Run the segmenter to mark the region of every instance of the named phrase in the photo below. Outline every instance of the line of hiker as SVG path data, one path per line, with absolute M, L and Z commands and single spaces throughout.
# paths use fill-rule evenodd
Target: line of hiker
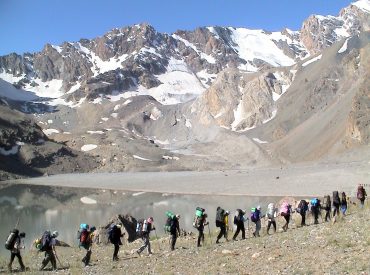
M 249 222 L 254 223 L 255 229 L 253 233 L 253 237 L 260 237 L 260 232 L 262 225 L 262 219 L 266 219 L 267 223 L 266 232 L 269 236 L 272 225 L 275 234 L 277 230 L 277 225 L 276 220 L 278 216 L 283 217 L 285 222 L 282 228 L 284 232 L 288 230 L 291 216 L 294 212 L 298 213 L 301 217 L 301 226 L 306 226 L 306 217 L 309 210 L 313 218 L 313 223 L 318 225 L 320 216 L 322 222 L 335 221 L 340 214 L 345 215 L 348 207 L 348 200 L 344 191 L 340 196 L 338 191 L 334 191 L 331 198 L 330 195 L 324 196 L 322 201 L 316 197 L 309 200 L 303 200 L 292 202 L 294 206 L 291 205 L 289 201 L 283 200 L 279 209 L 273 202 L 268 204 L 265 215 L 262 214 L 262 209 L 260 205 L 251 208 L 250 216 L 246 217 L 247 210 L 237 209 L 234 215 L 233 223 L 236 228 L 232 240 L 236 240 L 241 231 L 243 241 L 246 237 L 245 223 L 247 222 L 247 227 L 249 232 L 250 226 Z M 57 270 L 57 260 L 61 266 L 55 247 L 59 242 L 57 239 L 59 235 L 58 231 L 52 231 L 48 230 L 43 233 L 41 237 L 35 240 L 34 244 L 37 250 L 45 253 L 41 265 L 40 270 L 44 270 L 50 261 L 52 270 Z M 17 256 L 20 267 L 20 271 L 24 271 L 28 269 L 23 262 L 20 250 L 25 248 L 24 243 L 25 233 L 15 228 L 10 233 L 5 243 L 5 248 L 11 251 L 8 268 L 11 273 L 14 260 Z M 148 255 L 152 255 L 150 240 L 150 234 L 153 230 L 157 238 L 156 230 L 153 217 L 145 219 L 140 219 L 136 222 L 135 237 L 142 239 L 143 245 L 135 251 L 140 256 L 143 251 L 147 249 Z M 96 228 L 84 223 L 80 225 L 77 236 L 79 243 L 79 248 L 86 249 L 86 254 L 81 260 L 87 267 L 90 263 Z M 164 229 L 170 236 L 170 251 L 175 250 L 176 241 L 181 232 L 179 222 L 181 216 L 170 211 L 165 211 L 166 219 Z M 205 239 L 204 230 L 207 225 L 210 238 L 211 238 L 208 216 L 204 208 L 197 207 L 195 211 L 195 215 L 192 226 L 198 230 L 197 247 L 201 247 Z M 215 226 L 221 230 L 215 239 L 217 245 L 223 237 L 228 242 L 228 232 L 230 231 L 229 222 L 230 212 L 218 206 L 216 210 Z M 112 223 L 107 230 L 107 239 L 114 247 L 112 260 L 115 261 L 119 260 L 118 255 L 120 247 L 122 243 L 121 239 L 124 235 L 121 229 L 123 224 L 117 223 Z M 359 185 L 357 191 L 357 197 L 360 207 L 363 209 L 367 194 L 363 186 Z M 324 219 L 320 214 L 325 211 Z

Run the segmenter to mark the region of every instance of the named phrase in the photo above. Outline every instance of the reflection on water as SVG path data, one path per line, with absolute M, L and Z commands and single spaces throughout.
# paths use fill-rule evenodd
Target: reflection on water
M 0 189 L 0 213 L 1 217 L 0 232 L 0 239 L 5 240 L 9 232 L 15 225 L 19 217 L 19 229 L 26 232 L 26 246 L 29 247 L 34 239 L 40 237 L 43 231 L 48 229 L 53 230 L 58 230 L 60 235 L 59 239 L 71 244 L 77 244 L 76 233 L 80 223 L 86 223 L 97 226 L 104 225 L 113 216 L 117 214 L 130 214 L 137 218 L 141 218 L 153 216 L 158 235 L 163 234 L 163 226 L 166 219 L 165 215 L 165 211 L 170 210 L 181 215 L 180 226 L 188 231 L 193 230 L 192 224 L 196 206 L 204 207 L 208 214 L 210 222 L 211 230 L 215 230 L 215 214 L 217 206 L 220 206 L 234 214 L 235 209 L 240 208 L 249 210 L 252 206 L 261 205 L 263 212 L 270 201 L 277 202 L 279 198 L 232 196 L 176 195 L 153 193 L 130 193 L 114 192 L 115 196 L 113 201 L 101 198 L 95 194 L 94 198 L 98 204 L 83 204 L 80 200 L 81 196 L 75 194 L 67 196 L 65 192 L 62 194 L 70 199 L 59 203 L 56 201 L 53 206 L 43 207 L 42 203 L 38 204 L 36 198 L 30 206 L 24 205 L 20 208 L 20 202 L 24 197 L 25 191 L 29 195 L 35 192 L 34 187 L 26 187 L 18 186 L 18 190 L 13 188 L 11 192 L 6 189 Z M 8 253 L 5 249 L 1 249 L 1 254 Z M 56 196 L 54 193 L 54 200 Z

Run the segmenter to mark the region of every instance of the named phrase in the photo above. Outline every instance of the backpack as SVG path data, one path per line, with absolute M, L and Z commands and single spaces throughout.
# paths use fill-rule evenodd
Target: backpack
M 171 232 L 171 228 L 173 223 L 173 220 L 175 216 L 171 211 L 166 211 L 167 220 L 166 221 L 164 228 L 165 232 Z
M 285 215 L 289 215 L 291 211 L 290 212 L 291 208 L 290 210 L 291 207 L 288 202 L 284 201 L 282 204 L 280 211 L 281 214 Z
M 220 207 L 217 208 L 216 218 L 216 222 L 220 222 L 222 223 L 224 222 L 224 218 L 225 210 Z
M 274 219 L 275 217 L 275 207 L 274 203 L 270 203 L 268 206 L 267 211 L 267 217 L 270 219 Z
M 109 228 L 107 234 L 108 232 L 108 239 L 111 243 L 112 242 L 115 236 L 115 233 L 117 229 L 117 225 L 116 224 L 112 224 Z
M 357 192 L 357 197 L 359 200 L 363 200 L 365 197 L 365 191 L 363 187 L 364 186 L 359 186 Z
M 313 198 L 311 201 L 311 206 L 313 207 L 317 207 L 318 205 L 318 199 L 317 198 Z
M 5 248 L 9 250 L 12 250 L 14 247 L 16 241 L 16 237 L 17 238 L 19 234 L 19 230 L 17 229 L 13 229 L 10 233 L 5 243 Z
M 89 231 L 87 229 L 83 229 L 81 232 L 79 240 L 79 246 L 87 246 L 89 243 Z
M 200 207 L 198 207 L 197 206 L 195 215 L 198 217 L 202 217 L 205 211 L 206 210 Z
M 301 200 L 298 205 L 297 209 L 296 209 L 298 213 L 303 213 L 307 211 L 307 204 L 305 200 Z
M 136 228 L 136 232 L 137 236 L 140 236 L 138 237 L 142 236 L 143 232 L 144 224 L 144 219 L 139 219 L 137 222 Z
M 331 205 L 330 195 L 329 197 L 329 195 L 325 195 L 323 199 L 323 205 L 322 205 L 324 209 L 330 209 Z
M 257 208 L 252 208 L 251 211 L 250 220 L 253 222 L 257 222 L 259 219 L 260 214 L 259 210 L 255 209 Z
M 51 249 L 51 243 L 52 237 L 50 231 L 45 231 L 40 239 L 41 241 L 40 240 L 39 250 L 42 251 L 46 251 Z
M 338 191 L 334 191 L 333 194 L 333 204 L 339 205 L 340 204 L 340 200 L 339 196 Z
M 243 210 L 239 209 L 237 209 L 234 216 L 234 224 L 237 225 L 240 221 L 244 221 L 243 218 L 244 214 L 245 214 Z

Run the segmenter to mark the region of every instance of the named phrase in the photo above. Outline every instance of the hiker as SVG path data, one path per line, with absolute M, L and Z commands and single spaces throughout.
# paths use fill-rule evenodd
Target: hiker
M 318 219 L 320 214 L 321 214 L 321 207 L 320 200 L 317 198 L 313 198 L 311 201 L 311 211 L 314 218 L 314 224 L 318 224 L 319 223 Z
M 10 257 L 10 261 L 8 264 L 8 271 L 12 273 L 12 264 L 16 256 L 18 260 L 20 267 L 20 271 L 25 271 L 26 269 L 25 265 L 24 265 L 20 251 L 20 250 L 25 248 L 24 243 L 22 239 L 26 237 L 24 232 L 20 233 L 18 229 L 13 229 L 15 230 L 12 230 L 5 244 L 5 246 L 11 253 Z
M 357 192 L 357 198 L 359 199 L 360 203 L 360 208 L 363 208 L 364 206 L 364 204 L 367 194 L 363 186 L 364 185 L 359 184 Z
M 83 257 L 82 261 L 87 267 L 89 264 L 92 252 L 92 247 L 94 235 L 94 231 L 97 229 L 94 226 L 90 228 L 89 225 L 85 224 L 81 224 L 80 226 L 79 237 L 79 247 L 82 247 L 87 251 L 85 256 Z
M 144 243 L 137 251 L 137 253 L 140 257 L 140 253 L 146 248 L 148 249 L 148 254 L 150 255 L 152 254 L 151 250 L 150 239 L 150 232 L 153 230 L 155 230 L 155 228 L 153 225 L 154 220 L 153 217 L 149 217 L 148 219 L 143 221 L 142 226 L 142 236 L 141 236 Z
M 59 234 L 56 230 L 52 233 L 49 232 L 51 231 L 45 231 L 41 239 L 41 244 L 40 251 L 44 251 L 45 252 L 45 256 L 43 260 L 40 269 L 41 272 L 46 266 L 50 261 L 52 265 L 52 270 L 57 270 L 56 259 L 57 256 L 55 248 L 57 242 L 56 238 L 60 235 Z
M 201 247 L 201 242 L 204 242 L 204 226 L 208 225 L 209 224 L 206 219 L 207 219 L 208 215 L 205 213 L 205 209 L 198 207 L 197 206 L 196 211 L 195 217 L 194 219 L 193 226 L 198 230 L 198 234 L 197 247 Z
M 341 197 L 341 199 L 340 208 L 343 215 L 344 217 L 346 214 L 346 212 L 348 207 L 347 200 L 345 192 L 342 192 Z
M 277 225 L 276 227 L 276 222 L 275 218 L 277 217 L 277 213 L 278 209 L 276 208 L 274 203 L 269 203 L 267 209 L 266 217 L 268 220 L 267 230 L 267 234 L 269 234 L 269 232 L 271 225 L 273 225 L 274 231 L 274 233 L 276 233 Z
M 114 250 L 112 259 L 113 261 L 117 261 L 119 260 L 118 255 L 119 250 L 119 246 L 122 245 L 121 238 L 123 235 L 121 230 L 122 226 L 121 224 L 112 224 L 109 229 L 108 232 L 108 239 L 114 246 Z
M 305 223 L 306 217 L 306 213 L 308 210 L 308 204 L 306 200 L 301 200 L 299 203 L 297 208 L 296 211 L 298 213 L 301 215 L 301 227 L 306 226 L 306 221 Z
M 330 195 L 326 195 L 325 197 L 324 195 L 324 199 L 323 202 L 322 207 L 325 211 L 325 222 L 326 222 L 330 221 L 331 217 L 331 202 Z
M 251 210 L 251 214 L 250 219 L 254 224 L 255 222 L 255 232 L 253 232 L 253 236 L 256 237 L 260 237 L 259 232 L 261 228 L 261 207 L 259 206 L 255 207 L 257 208 L 252 208 Z
M 234 242 L 240 231 L 242 232 L 242 238 L 244 241 L 245 237 L 245 228 L 244 223 L 245 219 L 244 214 L 245 216 L 245 211 L 241 210 L 242 209 L 237 209 L 237 210 L 234 217 L 234 223 L 237 227 L 236 231 L 233 237 Z
M 336 215 L 337 216 L 339 215 L 340 201 L 339 195 L 338 191 L 334 191 L 333 194 L 333 203 L 332 201 L 333 207 L 333 221 L 334 223 L 336 219 Z
M 219 227 L 220 229 L 220 231 L 217 237 L 216 242 L 217 243 L 219 243 L 219 240 L 223 237 L 225 237 L 226 241 L 228 241 L 226 233 L 225 215 L 225 210 L 220 207 L 217 207 L 216 218 L 216 227 Z
M 171 249 L 172 251 L 175 250 L 175 246 L 177 239 L 178 235 L 179 237 L 181 233 L 180 229 L 179 224 L 180 215 L 178 214 L 177 214 L 173 217 L 170 228 L 171 240 Z
M 229 216 L 230 212 L 229 211 L 225 211 L 224 219 L 225 229 L 226 229 L 225 232 L 226 232 L 225 235 L 226 240 L 228 241 L 228 233 L 230 228 L 229 227 Z
M 289 220 L 290 222 L 291 209 L 291 205 L 286 201 L 285 200 L 282 204 L 280 211 L 280 215 L 284 217 L 285 221 L 285 223 L 282 228 L 283 228 L 284 232 L 286 232 L 288 228 Z

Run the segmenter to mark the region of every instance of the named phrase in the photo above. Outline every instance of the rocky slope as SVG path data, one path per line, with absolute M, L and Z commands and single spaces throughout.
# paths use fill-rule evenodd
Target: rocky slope
M 72 150 L 66 146 L 48 139 L 37 124 L 23 113 L 13 110 L 3 102 L 0 102 L 0 111 L 1 115 L 0 122 L 0 180 L 4 180 L 10 178 L 28 176 L 40 176 L 46 173 L 81 172 L 91 171 L 97 164 L 96 160 L 77 151 Z
M 81 260 L 85 252 L 77 248 L 57 248 L 58 254 L 62 264 L 69 267 L 57 271 L 62 274 L 150 274 L 193 274 L 216 273 L 227 274 L 320 274 L 324 273 L 347 274 L 365 274 L 369 271 L 368 254 L 370 242 L 369 229 L 369 210 L 359 211 L 356 206 L 351 206 L 348 215 L 339 219 L 335 224 L 329 223 L 322 223 L 318 225 L 312 225 L 312 220 L 308 219 L 310 225 L 302 228 L 298 226 L 300 219 L 295 213 L 288 232 L 281 232 L 282 220 L 278 219 L 278 232 L 271 235 L 266 235 L 264 226 L 260 238 L 251 237 L 252 228 L 247 234 L 247 239 L 234 242 L 224 242 L 214 245 L 215 231 L 211 242 L 207 233 L 203 248 L 195 248 L 196 239 L 194 235 L 179 238 L 176 251 L 169 252 L 168 239 L 161 239 L 152 241 L 153 256 L 148 257 L 145 253 L 140 257 L 134 252 L 141 244 L 140 240 L 130 244 L 125 242 L 119 254 L 120 260 L 116 262 L 111 262 L 112 247 L 103 245 L 94 246 L 91 266 L 83 268 Z M 25 256 L 25 263 L 30 266 L 32 274 L 42 259 L 41 253 L 33 252 Z M 5 271 L 5 259 L 0 265 Z

